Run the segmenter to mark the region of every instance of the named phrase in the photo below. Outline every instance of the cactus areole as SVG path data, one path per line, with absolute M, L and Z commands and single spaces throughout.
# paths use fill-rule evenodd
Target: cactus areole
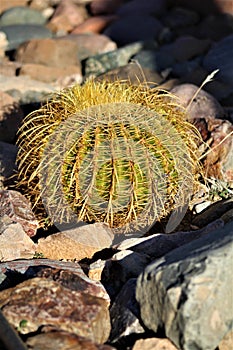
M 91 80 L 80 86 L 74 86 L 54 95 L 44 106 L 28 115 L 24 120 L 19 132 L 18 149 L 19 184 L 34 204 L 35 212 L 44 220 L 47 216 L 54 225 L 64 225 L 95 222 L 106 222 L 112 229 L 114 233 L 132 233 L 136 231 L 144 233 L 158 220 L 168 215 L 173 211 L 187 204 L 194 190 L 198 161 L 196 153 L 196 140 L 199 136 L 194 126 L 187 122 L 186 112 L 170 94 L 157 88 L 149 89 L 146 84 L 134 85 L 127 81 L 105 82 L 97 82 Z

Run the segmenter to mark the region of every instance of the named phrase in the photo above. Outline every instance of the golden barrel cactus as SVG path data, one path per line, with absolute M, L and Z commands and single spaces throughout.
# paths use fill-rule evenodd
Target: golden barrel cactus
M 157 88 L 149 89 L 147 84 L 133 85 L 129 81 L 101 82 L 91 80 L 80 86 L 74 86 L 54 95 L 48 103 L 30 114 L 25 118 L 19 132 L 18 147 L 19 184 L 34 204 L 35 212 L 44 218 L 48 217 L 55 225 L 77 224 L 81 222 L 106 222 L 117 233 L 145 232 L 153 223 L 177 209 L 187 204 L 194 189 L 198 167 L 196 140 L 199 136 L 195 127 L 188 122 L 185 110 L 179 106 L 176 99 L 168 93 Z

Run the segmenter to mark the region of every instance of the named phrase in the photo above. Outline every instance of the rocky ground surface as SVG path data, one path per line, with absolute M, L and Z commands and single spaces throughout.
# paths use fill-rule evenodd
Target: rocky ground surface
M 178 349 L 231 350 L 233 342 L 233 162 L 233 0 L 176 0 L 92 0 L 1 0 L 0 5 L 0 268 L 0 349 L 64 350 L 83 349 L 173 350 Z M 172 234 L 164 234 L 164 222 L 156 223 L 147 234 L 139 238 L 124 238 L 121 242 L 117 241 L 108 227 L 100 222 L 60 232 L 54 228 L 48 232 L 42 231 L 24 194 L 15 188 L 12 178 L 16 171 L 17 133 L 24 116 L 39 107 L 52 93 L 75 83 L 80 84 L 90 77 L 109 80 L 130 78 L 135 83 L 146 80 L 174 93 L 189 110 L 190 121 L 196 125 L 209 148 L 202 150 L 206 181 L 193 198 L 192 205 L 180 226 Z M 209 82 L 197 93 L 198 89 L 209 75 Z

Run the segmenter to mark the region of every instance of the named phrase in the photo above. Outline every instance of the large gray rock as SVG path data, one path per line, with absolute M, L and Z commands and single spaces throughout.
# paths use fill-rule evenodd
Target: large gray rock
M 232 275 L 233 269 L 233 226 L 231 222 L 223 228 L 210 233 L 203 237 L 193 242 L 175 250 L 148 266 L 138 279 L 136 293 L 136 298 L 140 304 L 142 320 L 148 328 L 156 332 L 163 327 L 167 337 L 179 348 L 183 350 L 190 350 L 199 349 L 212 350 L 217 347 L 225 335 L 232 328 L 233 320 L 233 305 L 232 301 L 233 285 Z

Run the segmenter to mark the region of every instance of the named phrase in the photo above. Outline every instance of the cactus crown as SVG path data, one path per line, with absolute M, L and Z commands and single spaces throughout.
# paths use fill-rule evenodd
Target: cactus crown
M 41 199 L 51 221 L 56 224 L 100 221 L 108 223 L 116 233 L 146 230 L 157 220 L 167 215 L 174 209 L 185 205 L 195 187 L 198 164 L 196 141 L 199 135 L 195 127 L 186 121 L 186 112 L 169 93 L 156 88 L 150 89 L 144 84 L 135 86 L 128 81 L 104 82 L 95 82 L 91 80 L 80 86 L 74 86 L 57 94 L 46 104 L 26 117 L 20 130 L 18 144 L 19 185 L 23 187 L 38 209 Z

